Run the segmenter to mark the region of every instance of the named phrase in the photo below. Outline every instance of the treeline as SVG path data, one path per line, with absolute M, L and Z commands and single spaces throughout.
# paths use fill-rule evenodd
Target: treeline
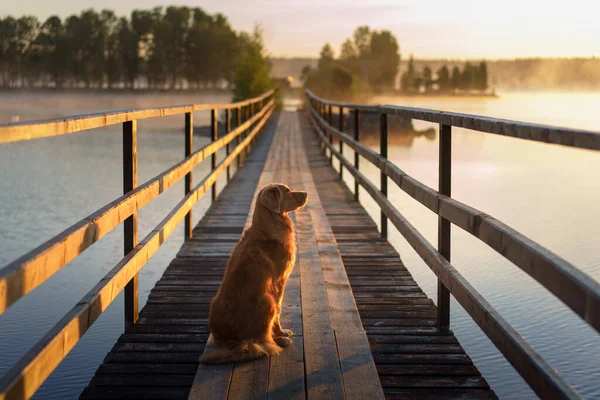
M 52 16 L 42 22 L 32 16 L 17 18 L 9 16 L 0 20 L 0 87 L 135 88 L 173 89 L 184 88 L 204 88 L 231 84 L 244 49 L 252 39 L 251 35 L 235 32 L 224 15 L 220 14 L 211 15 L 199 8 L 192 8 L 171 6 L 166 8 L 158 7 L 148 10 L 134 10 L 129 17 L 119 17 L 111 10 L 97 11 L 90 9 L 62 20 L 57 16 Z
M 477 65 L 468 62 L 465 63 L 462 70 L 456 64 L 453 68 L 452 73 L 446 64 L 442 65 L 436 72 L 436 78 L 433 77 L 433 72 L 429 65 L 425 65 L 420 73 L 415 70 L 413 55 L 411 55 L 408 64 L 408 70 L 401 75 L 401 90 L 406 93 L 446 93 L 462 91 L 463 92 L 469 92 L 476 91 L 483 92 L 488 89 L 488 73 L 487 64 L 484 60 Z
M 393 89 L 399 69 L 400 59 L 399 45 L 396 38 L 391 32 L 386 30 L 378 31 L 372 30 L 367 26 L 360 26 L 353 32 L 353 37 L 345 40 L 340 49 L 339 57 L 335 57 L 334 51 L 330 44 L 325 44 L 321 51 L 317 69 L 305 66 L 302 72 L 302 78 L 305 87 L 309 88 L 319 95 L 334 98 L 346 98 L 367 92 L 378 92 Z

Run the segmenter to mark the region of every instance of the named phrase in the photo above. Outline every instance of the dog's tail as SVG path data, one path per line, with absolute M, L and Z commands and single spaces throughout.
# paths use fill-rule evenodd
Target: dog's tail
M 234 347 L 228 348 L 216 348 L 200 357 L 200 362 L 206 364 L 220 364 L 233 363 L 253 360 L 261 358 L 265 356 L 279 354 L 281 349 L 276 343 L 260 343 L 255 340 L 251 339 L 243 341 Z

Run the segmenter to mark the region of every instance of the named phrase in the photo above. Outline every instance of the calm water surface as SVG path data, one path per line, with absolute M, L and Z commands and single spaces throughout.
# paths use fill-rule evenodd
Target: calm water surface
M 497 218 L 570 261 L 596 280 L 600 280 L 600 250 L 598 244 L 600 213 L 600 154 L 457 129 L 453 130 L 453 196 Z M 118 127 L 0 146 L 0 267 L 11 261 L 122 194 L 121 137 Z M 465 232 L 453 226 L 452 263 L 546 360 L 587 398 L 600 398 L 600 336 L 526 274 Z M 0 374 L 4 372 L 17 360 L 122 257 L 122 228 L 116 229 L 0 317 Z M 504 94 L 498 99 L 374 99 L 378 102 L 448 110 L 594 130 L 600 128 L 600 94 Z M 228 102 L 226 94 L 200 95 L 16 94 L 0 93 L 0 123 L 18 114 L 21 120 L 55 117 L 111 109 L 206 102 Z M 76 398 L 122 331 L 122 297 L 118 297 L 35 396 L 39 398 Z M 457 303 L 452 303 L 452 329 L 500 398 L 520 399 L 535 398 L 534 394 Z M 182 158 L 183 149 L 183 116 L 139 121 L 139 182 L 145 182 Z M 417 138 L 410 145 L 390 147 L 389 157 L 405 171 L 430 186 L 437 187 L 437 139 Z M 391 183 L 389 193 L 395 205 L 433 244 L 437 241 L 437 217 Z M 146 301 L 147 295 L 181 245 L 183 234 L 181 226 L 140 272 L 140 307 Z M 436 277 L 394 228 L 389 236 L 417 281 L 431 298 L 436 299 Z M 181 198 L 184 185 L 180 182 L 139 212 L 140 238 L 149 232 Z M 365 192 L 360 198 L 376 221 L 379 217 L 379 209 Z M 379 172 L 364 162 L 360 166 L 375 183 L 379 181 Z M 198 221 L 208 206 L 208 197 L 194 208 L 194 221 Z M 195 125 L 207 124 L 209 116 L 197 112 Z M 204 176 L 209 167 L 204 163 L 194 170 L 197 177 Z M 207 140 L 195 137 L 196 149 Z

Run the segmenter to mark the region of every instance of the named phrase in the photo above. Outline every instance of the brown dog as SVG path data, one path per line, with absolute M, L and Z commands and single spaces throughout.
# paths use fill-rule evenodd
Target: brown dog
M 291 344 L 292 332 L 281 327 L 280 322 L 281 305 L 286 281 L 294 266 L 296 255 L 295 237 L 292 222 L 287 213 L 305 205 L 307 201 L 307 192 L 292 191 L 284 184 L 271 184 L 261 189 L 257 196 L 251 226 L 244 231 L 240 240 L 231 253 L 219 291 L 211 303 L 209 318 L 209 326 L 217 350 L 202 356 L 199 361 L 209 364 L 215 364 L 235 362 L 257 359 L 267 355 L 279 354 L 281 348 Z

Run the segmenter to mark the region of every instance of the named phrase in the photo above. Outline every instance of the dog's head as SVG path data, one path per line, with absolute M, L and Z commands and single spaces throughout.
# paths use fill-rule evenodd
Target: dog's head
M 299 191 L 293 191 L 286 185 L 277 183 L 273 183 L 266 186 L 259 191 L 258 199 L 261 205 L 278 214 L 284 214 L 304 206 L 307 202 L 307 192 Z

